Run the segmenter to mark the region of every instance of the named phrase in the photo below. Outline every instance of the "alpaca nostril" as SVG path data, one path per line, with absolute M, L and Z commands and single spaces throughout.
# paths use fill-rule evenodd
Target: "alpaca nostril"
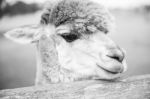
M 107 55 L 107 56 L 120 62 L 124 61 L 123 60 L 123 58 L 119 56 L 111 56 Z
M 124 55 L 123 51 L 121 50 L 115 50 L 111 52 L 112 53 L 107 55 L 107 56 L 120 62 L 122 62 L 125 56 Z

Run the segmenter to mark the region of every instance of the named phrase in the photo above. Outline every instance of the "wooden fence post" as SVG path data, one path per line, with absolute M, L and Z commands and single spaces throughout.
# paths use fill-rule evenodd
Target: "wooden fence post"
M 89 81 L 81 81 L 69 83 L 64 83 L 52 84 L 41 86 L 34 86 L 22 88 L 12 89 L 1 90 L 0 93 L 0 99 L 150 99 L 150 75 L 144 75 L 142 76 L 138 76 L 125 79 L 121 81 L 115 81 L 115 82 L 96 80 L 98 81 L 93 80 Z

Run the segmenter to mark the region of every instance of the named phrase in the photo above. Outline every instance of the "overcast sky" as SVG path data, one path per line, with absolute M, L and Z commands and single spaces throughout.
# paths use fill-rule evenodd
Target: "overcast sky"
M 118 8 L 119 7 L 124 8 L 128 8 L 141 5 L 145 4 L 149 4 L 150 6 L 150 0 L 93 0 L 95 1 L 103 4 L 108 7 Z M 47 0 L 7 0 L 8 2 L 12 2 L 12 3 L 16 1 L 23 1 L 27 3 L 31 3 L 36 2 L 42 3 L 46 1 L 49 1 Z

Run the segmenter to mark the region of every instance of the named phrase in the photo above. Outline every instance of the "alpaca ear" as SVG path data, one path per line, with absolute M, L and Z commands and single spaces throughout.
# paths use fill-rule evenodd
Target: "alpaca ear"
M 37 36 L 40 30 L 40 25 L 26 25 L 28 26 L 23 26 L 9 31 L 4 34 L 6 38 L 7 38 L 13 41 L 18 43 L 25 44 L 32 43 L 36 38 L 36 34 Z

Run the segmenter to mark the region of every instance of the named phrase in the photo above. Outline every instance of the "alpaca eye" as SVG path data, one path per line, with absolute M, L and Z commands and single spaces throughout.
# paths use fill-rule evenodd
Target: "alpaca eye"
M 78 39 L 78 35 L 77 34 L 65 33 L 60 35 L 62 36 L 60 37 L 62 37 L 68 42 L 72 42 Z

